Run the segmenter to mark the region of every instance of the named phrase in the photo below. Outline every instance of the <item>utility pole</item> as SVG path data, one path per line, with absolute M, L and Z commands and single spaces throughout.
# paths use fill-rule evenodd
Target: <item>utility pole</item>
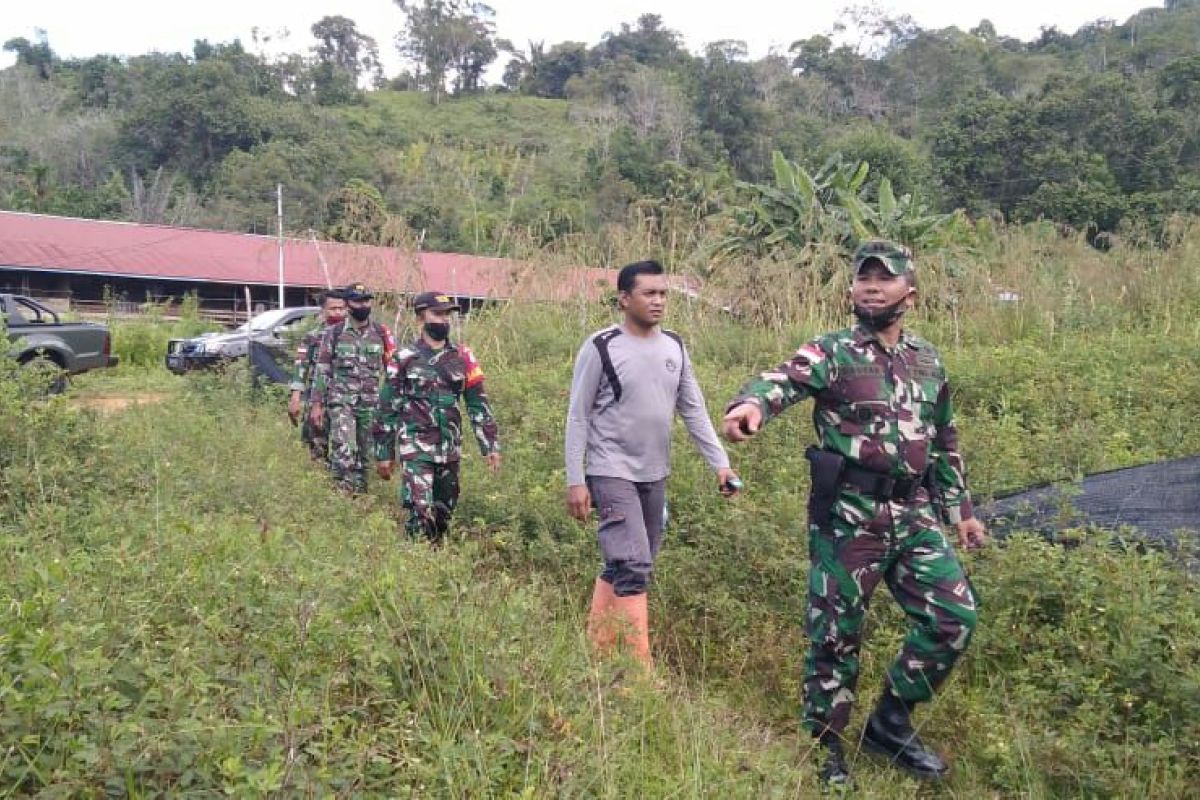
M 277 231 L 278 253 L 278 301 L 280 310 L 285 307 L 284 263 L 283 222 L 282 189 L 282 184 L 277 182 Z

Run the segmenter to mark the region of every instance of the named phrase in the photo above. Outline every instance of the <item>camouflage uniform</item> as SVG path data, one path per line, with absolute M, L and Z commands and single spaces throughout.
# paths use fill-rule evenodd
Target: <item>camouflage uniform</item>
M 297 346 L 291 390 L 300 392 L 302 399 L 302 411 L 300 427 L 300 439 L 309 449 L 314 459 L 321 461 L 326 460 L 328 455 L 328 413 L 323 426 L 319 429 L 313 427 L 310 418 L 311 400 L 310 396 L 316 372 L 315 366 L 322 336 L 327 328 L 321 325 L 304 335 Z
M 408 513 L 406 529 L 411 538 L 420 535 L 437 542 L 445 535 L 459 494 L 459 465 L 462 441 L 462 419 L 457 404 L 463 398 L 474 434 L 483 456 L 499 452 L 498 429 L 483 383 L 485 375 L 468 347 L 447 342 L 441 349 L 434 349 L 421 337 L 396 353 L 387 367 L 387 377 L 379 399 L 373 430 L 378 461 L 400 460 L 402 472 L 401 500 Z
M 385 325 L 371 321 L 359 330 L 349 319 L 323 330 L 315 362 L 316 369 L 311 396 L 313 402 L 323 402 L 327 411 L 329 434 L 329 465 L 332 473 L 342 486 L 353 491 L 365 491 L 371 417 L 379 397 L 380 378 L 395 349 L 394 337 Z
M 809 519 L 809 606 L 806 629 L 810 643 L 804 687 L 805 725 L 816 735 L 842 732 L 847 725 L 859 670 L 859 648 L 867 603 L 882 578 L 913 624 L 886 677 L 895 695 L 910 703 L 929 699 L 967 645 L 976 624 L 977 601 L 964 570 L 943 533 L 929 491 L 922 485 L 906 500 L 880 499 L 845 482 L 838 486 L 828 524 Z M 972 515 L 944 366 L 934 346 L 906 332 L 891 351 L 864 326 L 819 337 L 803 346 L 789 361 L 749 382 L 730 406 L 757 401 L 765 422 L 806 397 L 815 398 L 814 421 L 821 449 L 843 456 L 849 467 L 919 483 L 930 468 L 944 523 L 956 523 Z

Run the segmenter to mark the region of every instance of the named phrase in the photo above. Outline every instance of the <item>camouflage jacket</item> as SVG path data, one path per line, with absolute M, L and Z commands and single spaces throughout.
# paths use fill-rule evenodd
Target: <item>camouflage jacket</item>
M 289 388 L 293 391 L 303 392 L 306 403 L 315 377 L 315 365 L 322 337 L 327 327 L 319 325 L 303 335 L 298 344 L 294 361 L 292 381 Z
M 372 321 L 359 330 L 348 320 L 326 328 L 321 333 L 319 346 L 315 359 L 315 374 L 312 381 L 311 400 L 329 405 L 374 406 L 378 399 L 380 381 L 386 366 L 395 349 L 394 337 L 385 325 Z
M 815 401 L 814 422 L 821 447 L 844 456 L 850 464 L 898 478 L 918 478 L 931 466 L 947 522 L 956 523 L 973 515 L 944 366 L 934 346 L 906 331 L 891 352 L 869 331 L 860 326 L 819 337 L 802 346 L 790 360 L 748 382 L 728 408 L 747 402 L 757 402 L 768 422 L 788 407 L 811 396 Z
M 499 451 L 498 427 L 485 391 L 483 372 L 469 347 L 448 343 L 442 349 L 433 349 L 421 338 L 396 352 L 388 365 L 386 381 L 380 395 L 373 428 L 377 459 L 382 461 L 419 459 L 442 463 L 460 460 L 462 440 L 462 419 L 457 403 L 462 397 L 476 439 L 484 456 Z

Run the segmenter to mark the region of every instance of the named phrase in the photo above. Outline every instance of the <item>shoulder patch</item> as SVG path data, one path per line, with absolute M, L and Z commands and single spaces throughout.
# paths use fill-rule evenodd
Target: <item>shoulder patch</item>
M 800 347 L 796 354 L 796 357 L 802 357 L 810 364 L 818 364 L 822 362 L 826 359 L 826 355 L 823 349 L 819 346 L 817 342 L 809 342 Z
M 465 366 L 465 375 L 464 388 L 470 388 L 477 385 L 483 381 L 485 377 L 482 369 L 478 361 L 471 350 L 467 345 L 460 343 L 458 347 L 461 356 Z

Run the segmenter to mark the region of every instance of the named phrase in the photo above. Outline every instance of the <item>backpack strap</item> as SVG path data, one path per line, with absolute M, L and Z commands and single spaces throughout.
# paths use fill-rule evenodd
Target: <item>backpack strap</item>
M 329 334 L 331 340 L 330 345 L 331 359 L 336 356 L 338 346 L 341 333 L 344 331 L 347 322 L 344 320 L 333 326 Z
M 685 347 L 681 336 L 672 330 L 662 329 L 663 333 L 671 338 L 679 345 L 681 352 L 681 359 L 685 359 L 686 355 Z
M 592 343 L 596 348 L 601 361 L 602 370 L 612 389 L 614 401 L 620 402 L 622 394 L 622 388 L 619 377 L 612 362 L 609 352 L 609 345 L 612 340 L 621 334 L 620 328 L 615 327 L 595 335 L 592 339 Z
M 602 370 L 612 389 L 615 402 L 620 402 L 622 395 L 622 386 L 609 352 L 609 343 L 622 333 L 618 326 L 600 333 L 593 337 L 592 342 L 598 352 L 601 362 Z M 686 360 L 686 351 L 681 337 L 672 330 L 662 329 L 663 333 L 671 338 L 679 345 L 681 353 L 681 370 Z

